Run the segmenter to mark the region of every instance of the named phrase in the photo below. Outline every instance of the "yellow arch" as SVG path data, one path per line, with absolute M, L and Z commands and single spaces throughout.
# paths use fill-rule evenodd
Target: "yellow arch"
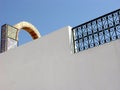
M 13 26 L 18 29 L 18 31 L 22 29 L 26 31 L 30 34 L 33 39 L 37 39 L 41 37 L 41 36 L 38 30 L 31 24 L 27 22 L 23 21 L 19 23 Z M 17 41 L 18 39 L 18 32 L 17 34 Z

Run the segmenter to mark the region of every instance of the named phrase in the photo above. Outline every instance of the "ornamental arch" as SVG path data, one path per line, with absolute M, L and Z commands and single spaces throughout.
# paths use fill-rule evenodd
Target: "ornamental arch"
M 37 39 L 41 37 L 41 36 L 38 30 L 31 24 L 25 21 L 22 21 L 22 22 L 15 24 L 14 27 L 18 29 L 17 38 L 18 41 L 18 35 L 20 30 L 22 30 L 22 29 L 26 31 L 30 34 L 33 39 Z
M 23 21 L 13 26 L 6 24 L 4 24 L 1 28 L 1 47 L 0 52 L 4 52 L 10 49 L 14 48 L 18 46 L 18 40 L 19 42 L 18 35 L 20 30 L 25 30 L 26 31 L 31 35 L 32 39 L 37 39 L 41 37 L 41 36 L 38 30 L 31 24 L 27 22 Z

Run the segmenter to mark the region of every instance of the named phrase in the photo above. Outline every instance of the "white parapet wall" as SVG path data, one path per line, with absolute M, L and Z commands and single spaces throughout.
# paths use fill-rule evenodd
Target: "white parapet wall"
M 0 54 L 0 90 L 120 90 L 120 40 L 113 41 L 109 43 L 80 52 L 75 54 L 71 52 L 72 47 L 69 42 L 69 32 L 70 27 L 65 27 L 55 32 L 41 38 L 19 47 L 12 49 L 7 52 Z

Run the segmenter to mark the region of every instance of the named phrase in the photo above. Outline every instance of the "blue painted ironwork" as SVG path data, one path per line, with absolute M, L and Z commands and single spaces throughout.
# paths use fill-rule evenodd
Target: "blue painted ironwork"
M 120 9 L 117 10 L 112 12 L 97 18 L 87 22 L 78 26 L 72 28 L 73 38 L 74 47 L 74 51 L 75 53 L 78 52 L 91 48 L 101 45 L 105 43 L 107 43 L 115 40 L 120 38 Z

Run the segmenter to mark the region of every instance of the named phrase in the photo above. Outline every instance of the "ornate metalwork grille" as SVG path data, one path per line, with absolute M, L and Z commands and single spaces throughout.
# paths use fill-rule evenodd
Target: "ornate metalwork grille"
M 73 28 L 72 29 L 73 37 L 74 51 L 75 53 L 78 52 L 91 48 L 101 45 L 105 43 L 107 43 L 111 41 L 113 41 L 120 38 L 120 9 L 117 10 L 112 12 L 97 18 L 92 20 L 80 25 Z

